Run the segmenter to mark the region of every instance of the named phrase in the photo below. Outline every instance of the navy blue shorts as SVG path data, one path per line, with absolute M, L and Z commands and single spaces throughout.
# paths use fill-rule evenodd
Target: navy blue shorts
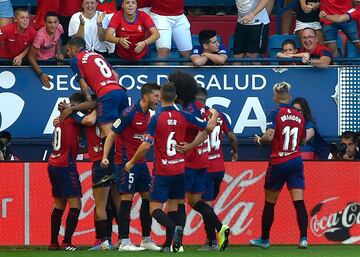
M 186 193 L 203 193 L 205 190 L 205 185 L 207 170 L 206 168 L 199 169 L 185 168 L 185 189 Z
M 112 122 L 118 118 L 123 110 L 127 107 L 128 107 L 128 98 L 125 90 L 113 90 L 104 95 L 98 99 L 97 116 L 97 123 L 107 123 Z
M 323 26 L 322 28 L 324 36 L 324 43 L 326 43 L 337 42 L 338 34 L 338 30 L 342 30 L 343 32 L 347 37 L 348 41 L 353 42 L 351 43 L 357 42 L 359 41 L 359 37 L 357 31 L 357 26 L 356 22 L 352 19 L 348 22 L 338 23 L 331 23 L 333 24 Z
M 265 184 L 264 188 L 267 190 L 276 191 L 280 191 L 286 182 L 288 189 L 305 189 L 304 175 L 303 168 L 303 162 L 301 157 L 295 158 L 280 164 L 274 165 L 269 164 L 268 170 L 267 170 L 265 178 Z
M 221 172 L 207 172 L 207 174 L 205 184 L 205 190 L 203 194 L 202 195 L 202 200 L 207 201 L 212 201 L 216 199 L 219 193 L 221 183 L 222 183 L 225 172 L 223 171 L 219 171 Z
M 52 193 L 53 197 L 64 199 L 71 198 L 81 198 L 82 196 L 81 184 L 79 179 L 79 175 L 77 171 L 76 166 L 62 167 L 55 167 L 48 164 L 48 173 L 49 177 L 52 187 Z
M 151 180 L 150 173 L 148 167 L 146 163 L 136 163 L 133 167 L 129 172 L 124 171 L 125 162 L 122 164 L 116 164 L 115 167 L 116 181 L 118 192 L 121 194 L 134 194 L 137 192 L 141 193 L 142 192 L 150 192 L 150 187 Z
M 173 176 L 169 176 L 153 175 L 151 183 L 150 194 L 150 201 L 158 202 L 163 203 L 170 199 L 177 200 L 175 199 L 180 199 L 180 200 L 185 198 L 185 178 L 184 173 Z
M 93 162 L 92 169 L 92 181 L 93 185 L 96 184 L 100 183 L 100 182 L 105 175 L 111 175 L 111 172 L 109 168 L 105 169 L 101 167 L 101 161 L 99 160 L 100 161 Z M 108 180 L 107 182 L 103 183 L 99 186 L 96 187 L 109 187 L 113 184 L 113 180 Z

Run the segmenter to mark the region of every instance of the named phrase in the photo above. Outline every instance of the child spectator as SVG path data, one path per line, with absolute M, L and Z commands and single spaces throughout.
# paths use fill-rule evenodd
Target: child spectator
M 30 49 L 28 58 L 31 65 L 35 72 L 39 77 L 44 86 L 50 88 L 49 76 L 43 72 L 38 65 L 37 60 L 47 60 L 52 58 L 56 58 L 61 61 L 65 58 L 61 51 L 62 50 L 61 43 L 61 35 L 63 32 L 63 28 L 59 21 L 57 14 L 53 12 L 48 12 L 45 16 L 45 26 L 38 31 L 35 37 L 33 44 Z
M 282 43 L 282 51 L 277 53 L 276 57 L 277 56 L 279 58 L 301 58 L 305 56 L 307 54 L 303 53 L 297 53 L 296 43 L 294 40 L 288 39 Z M 286 65 L 296 65 L 296 63 L 294 62 L 282 62 L 279 64 Z
M 14 23 L 8 24 L 0 28 L 0 58 L 8 59 L 12 59 L 12 64 L 18 66 L 22 64 L 22 60 L 28 53 L 30 47 L 35 37 L 36 33 L 35 29 L 29 25 L 29 12 L 25 9 L 17 9 L 15 12 L 15 16 Z
M 194 46 L 191 53 L 190 58 L 192 62 L 195 66 L 212 65 L 223 65 L 226 61 L 228 57 L 228 52 L 225 46 L 219 44 L 216 31 L 212 30 L 202 30 L 199 34 L 199 40 L 200 46 Z

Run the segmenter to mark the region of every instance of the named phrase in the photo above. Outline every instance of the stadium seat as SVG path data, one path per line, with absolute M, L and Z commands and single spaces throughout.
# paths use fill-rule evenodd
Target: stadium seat
M 300 49 L 301 47 L 301 43 L 297 36 L 298 35 L 274 35 L 269 38 L 269 57 L 272 58 L 276 58 L 276 54 L 282 50 L 282 42 L 288 39 L 294 40 L 296 43 L 296 48 Z

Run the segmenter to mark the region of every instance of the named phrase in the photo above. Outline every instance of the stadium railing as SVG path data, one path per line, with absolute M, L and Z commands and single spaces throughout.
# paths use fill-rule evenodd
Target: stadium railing
M 108 58 L 107 60 L 113 65 L 147 65 L 151 64 L 156 65 L 157 63 L 161 63 L 166 65 L 191 64 L 190 60 L 186 58 L 145 58 L 139 61 L 135 61 L 133 62 L 124 60 L 117 58 Z M 301 62 L 301 58 L 291 58 L 287 59 L 277 58 L 228 58 L 226 64 L 230 65 L 233 63 L 244 63 L 244 64 L 256 62 L 261 64 L 268 65 L 272 63 L 297 63 Z M 339 65 L 343 65 L 360 64 L 360 58 L 334 58 L 332 60 L 334 64 Z M 38 61 L 39 65 L 56 65 L 60 63 L 55 59 L 50 59 L 45 61 Z M 12 60 L 6 59 L 0 59 L 0 66 L 12 66 Z M 70 59 L 65 59 L 60 65 L 67 65 L 70 63 Z M 28 60 L 24 60 L 22 65 L 29 65 Z

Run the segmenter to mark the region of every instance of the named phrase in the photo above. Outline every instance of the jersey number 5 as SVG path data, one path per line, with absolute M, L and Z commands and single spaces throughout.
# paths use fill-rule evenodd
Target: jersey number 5
M 288 151 L 289 149 L 290 137 L 291 139 L 291 151 L 295 151 L 296 147 L 297 147 L 298 131 L 298 127 L 295 127 L 290 129 L 290 126 L 286 126 L 282 131 L 282 135 L 284 135 L 283 149 L 284 151 Z

